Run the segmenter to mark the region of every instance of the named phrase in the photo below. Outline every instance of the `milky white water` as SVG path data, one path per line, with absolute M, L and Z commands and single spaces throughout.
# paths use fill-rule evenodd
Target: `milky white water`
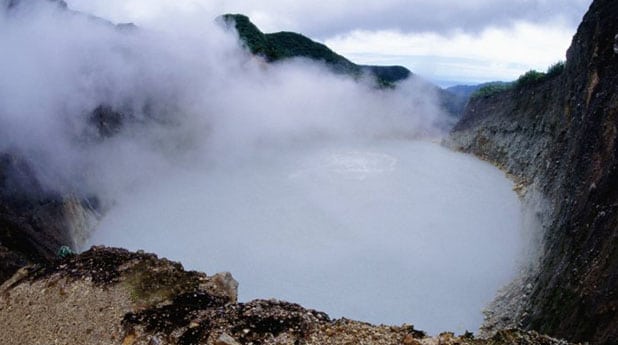
M 499 287 L 513 278 L 519 253 L 522 249 L 520 204 L 510 182 L 501 171 L 470 156 L 456 153 L 430 142 L 393 140 L 369 144 L 347 145 L 323 145 L 319 147 L 285 148 L 285 153 L 272 150 L 233 164 L 222 164 L 208 169 L 185 171 L 128 193 L 105 216 L 89 242 L 157 252 L 161 256 L 181 261 L 186 268 L 209 272 L 230 271 L 240 283 L 238 299 L 271 298 L 284 299 L 327 312 L 332 317 L 345 317 L 377 323 L 397 324 L 408 323 L 430 332 L 476 330 L 482 321 L 481 308 L 490 301 Z

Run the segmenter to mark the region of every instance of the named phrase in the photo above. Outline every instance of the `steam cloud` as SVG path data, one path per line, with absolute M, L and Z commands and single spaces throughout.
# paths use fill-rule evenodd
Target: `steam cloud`
M 26 156 L 48 190 L 100 198 L 107 213 L 91 241 L 148 249 L 185 262 L 190 267 L 210 272 L 221 269 L 241 272 L 241 297 L 262 297 L 275 287 L 265 285 L 270 277 L 279 284 L 301 267 L 316 285 L 294 282 L 274 297 L 304 299 L 311 306 L 381 322 L 415 321 L 411 315 L 430 313 L 432 306 L 415 306 L 417 311 L 394 310 L 401 300 L 421 300 L 423 292 L 408 290 L 415 286 L 440 292 L 444 298 L 461 283 L 473 290 L 463 294 L 479 306 L 511 275 L 517 248 L 518 204 L 503 176 L 486 166 L 476 169 L 471 161 L 431 144 L 411 144 L 409 139 L 438 137 L 445 119 L 430 89 L 419 80 L 407 80 L 395 90 L 376 90 L 368 80 L 357 81 L 330 73 L 324 66 L 300 59 L 269 65 L 245 52 L 234 33 L 214 21 L 214 12 L 176 19 L 158 29 L 118 27 L 100 19 L 60 9 L 55 3 L 31 1 L 0 15 L 0 146 L 0 150 Z M 330 279 L 342 274 L 349 284 L 365 285 L 376 291 L 385 287 L 356 281 L 374 274 L 377 280 L 397 279 L 398 271 L 411 275 L 410 268 L 421 270 L 418 277 L 401 279 L 401 290 L 392 286 L 381 295 L 367 296 L 360 293 L 348 303 L 369 299 L 393 309 L 394 319 L 368 314 L 362 306 L 312 305 L 310 294 L 321 285 L 329 290 L 315 293 L 314 301 L 336 294 L 342 283 Z M 382 250 L 371 247 L 377 230 L 399 242 L 413 228 L 419 242 L 411 246 L 410 259 L 422 264 L 410 266 L 392 255 L 395 243 L 384 240 Z M 100 135 L 92 118 L 92 111 L 102 105 L 126 115 L 118 133 L 110 137 Z M 434 173 L 450 189 L 477 207 L 472 210 L 456 202 L 420 209 L 427 199 L 452 198 L 423 178 Z M 464 325 L 441 323 L 442 311 L 422 326 L 433 330 L 479 326 L 480 312 L 469 309 L 467 313 L 452 312 L 453 320 L 475 312 L 474 319 Z M 496 200 L 481 201 L 481 193 L 498 189 Z M 464 270 L 451 282 L 444 278 L 444 271 Z M 446 265 L 454 251 L 463 265 Z M 477 188 L 486 176 L 491 189 Z M 340 247 L 359 238 L 359 246 Z M 458 303 L 449 296 L 441 306 Z M 457 219 L 481 219 L 460 225 Z M 446 218 L 441 231 L 432 228 Z M 254 274 L 242 270 L 243 262 Z M 476 291 L 484 285 L 490 287 L 484 292 Z M 418 224 L 419 215 L 429 216 Z M 507 227 L 503 218 L 514 220 Z M 453 188 L 461 181 L 464 189 Z
M 400 135 L 413 136 L 430 131 L 440 116 L 432 95 L 427 95 L 421 83 L 410 82 L 397 92 L 375 90 L 369 85 L 329 73 L 324 67 L 304 61 L 291 61 L 269 67 L 242 49 L 234 32 L 224 29 L 206 14 L 199 22 L 189 22 L 168 31 L 133 30 L 128 32 L 100 20 L 58 9 L 53 3 L 34 2 L 2 17 L 0 71 L 4 77 L 0 80 L 2 150 L 13 149 L 35 156 L 44 179 L 52 179 L 48 185 L 55 188 L 62 186 L 96 194 L 121 191 L 167 168 L 237 160 L 263 145 L 285 145 L 304 141 Z M 110 140 L 91 140 L 95 128 L 88 117 L 98 105 L 106 105 L 118 111 L 130 114 L 135 120 L 123 127 L 121 133 Z

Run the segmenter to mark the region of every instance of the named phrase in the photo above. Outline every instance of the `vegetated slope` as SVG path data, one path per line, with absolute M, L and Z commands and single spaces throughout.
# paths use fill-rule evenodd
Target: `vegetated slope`
M 590 341 L 596 344 L 618 344 L 618 338 L 618 135 L 618 2 L 610 0 L 595 0 L 580 25 L 567 54 L 566 66 L 560 74 L 530 79 L 530 83 L 520 83 L 504 91 L 471 99 L 461 120 L 452 133 L 448 144 L 460 150 L 473 153 L 494 162 L 521 179 L 528 186 L 529 194 L 537 191 L 550 202 L 545 212 L 539 215 L 545 231 L 539 271 L 520 286 L 521 291 L 511 294 L 511 305 L 518 305 L 514 310 L 493 310 L 501 318 L 510 318 L 510 323 L 574 341 Z
M 476 91 L 481 88 L 484 84 L 476 84 L 474 85 L 456 85 L 446 88 L 446 90 L 453 93 L 454 94 L 463 98 L 468 98 Z
M 477 95 L 480 90 L 501 88 L 505 89 L 514 83 L 510 82 L 494 81 L 473 85 L 457 85 L 447 88 L 446 90 L 454 94 L 460 102 L 466 102 L 473 96 Z
M 317 61 L 321 61 L 335 73 L 346 74 L 356 78 L 364 76 L 371 76 L 379 87 L 395 87 L 397 83 L 408 78 L 416 78 L 416 76 L 403 66 L 382 66 L 358 65 L 333 51 L 325 45 L 314 41 L 300 34 L 292 32 L 264 33 L 245 16 L 240 14 L 227 14 L 222 16 L 222 20 L 228 25 L 233 25 L 242 41 L 253 54 L 261 56 L 268 62 L 275 62 L 289 58 L 306 58 Z M 466 102 L 449 91 L 440 88 L 427 82 L 427 87 L 433 89 L 437 94 L 442 107 L 447 113 L 454 117 L 459 117 Z
M 360 76 L 364 73 L 372 74 L 381 85 L 391 85 L 408 77 L 412 74 L 407 68 L 400 66 L 364 66 L 355 64 L 333 51 L 325 45 L 314 41 L 300 34 L 292 32 L 262 33 L 246 16 L 238 14 L 225 14 L 222 19 L 227 23 L 234 25 L 241 39 L 252 53 L 263 57 L 269 62 L 275 62 L 287 58 L 302 57 L 325 62 L 334 72 Z
M 509 82 L 501 81 L 494 81 L 473 85 L 456 85 L 445 89 L 455 96 L 454 101 L 456 102 L 456 106 L 464 108 L 470 98 L 479 97 L 486 97 L 490 95 L 511 89 L 517 87 L 528 86 L 559 75 L 563 72 L 565 65 L 563 60 L 554 64 L 548 68 L 547 72 L 540 72 L 533 70 L 527 72 L 514 81 Z

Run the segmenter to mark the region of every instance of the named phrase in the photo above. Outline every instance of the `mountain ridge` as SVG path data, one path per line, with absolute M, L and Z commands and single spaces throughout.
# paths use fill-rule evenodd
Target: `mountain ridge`
M 343 56 L 338 54 L 322 43 L 316 42 L 301 34 L 287 31 L 271 33 L 263 33 L 247 16 L 240 14 L 225 14 L 220 17 L 226 24 L 234 27 L 245 46 L 255 55 L 262 56 L 268 62 L 274 62 L 290 58 L 302 57 L 324 62 L 334 73 L 347 74 L 357 78 L 365 74 L 371 74 L 379 85 L 392 87 L 397 82 L 407 79 L 413 74 L 404 66 L 380 66 L 358 65 L 352 62 Z
M 392 66 L 359 65 L 352 62 L 343 56 L 338 54 L 322 43 L 316 42 L 301 34 L 292 32 L 263 33 L 247 16 L 240 14 L 224 14 L 217 19 L 226 25 L 235 29 L 241 41 L 252 54 L 263 57 L 269 64 L 291 58 L 305 58 L 324 63 L 333 73 L 348 75 L 355 79 L 370 76 L 378 87 L 385 88 L 395 88 L 398 83 L 410 78 L 417 78 L 427 85 L 427 89 L 434 91 L 438 96 L 439 106 L 454 119 L 459 118 L 467 100 L 420 78 L 405 67 L 396 65 Z

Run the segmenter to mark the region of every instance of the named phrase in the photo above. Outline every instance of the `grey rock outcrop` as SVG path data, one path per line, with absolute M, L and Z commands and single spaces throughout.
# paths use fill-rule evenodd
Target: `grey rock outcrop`
M 96 212 L 87 200 L 83 200 L 71 195 L 62 195 L 45 189 L 40 183 L 34 171 L 28 161 L 15 154 L 4 153 L 0 155 L 0 283 L 9 278 L 18 269 L 29 263 L 49 262 L 54 259 L 60 247 L 64 245 L 76 248 L 82 244 L 96 220 Z

